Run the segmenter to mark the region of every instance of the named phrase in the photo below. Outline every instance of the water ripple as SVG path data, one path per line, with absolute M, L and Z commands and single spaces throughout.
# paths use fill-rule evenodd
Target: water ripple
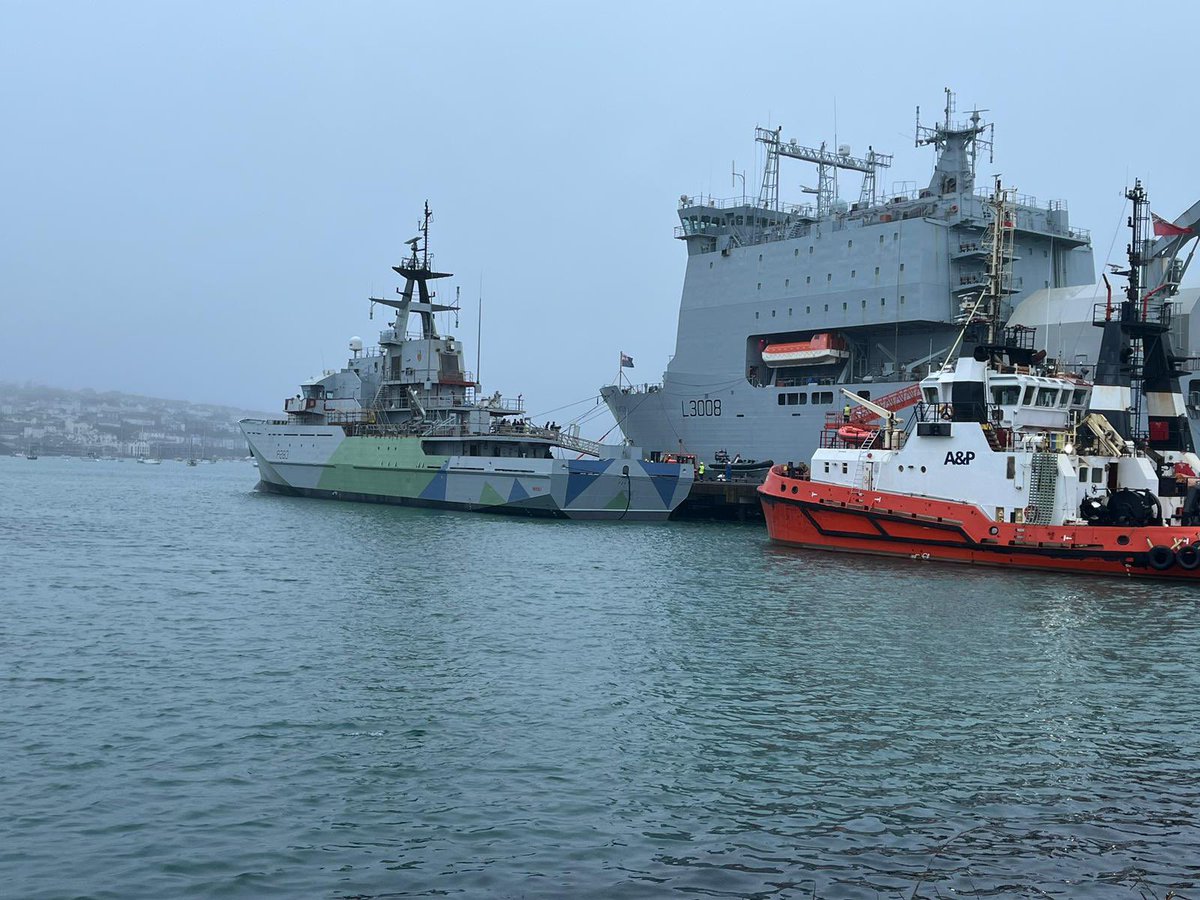
M 25 897 L 476 897 L 741 897 L 1135 896 L 1200 895 L 1200 675 L 1194 666 L 1200 594 L 1185 586 L 949 569 L 915 561 L 890 562 L 771 548 L 756 529 L 715 526 L 587 526 L 256 496 L 249 467 L 135 467 L 0 459 L 0 538 L 8 565 L 0 634 L 0 861 L 7 895 Z

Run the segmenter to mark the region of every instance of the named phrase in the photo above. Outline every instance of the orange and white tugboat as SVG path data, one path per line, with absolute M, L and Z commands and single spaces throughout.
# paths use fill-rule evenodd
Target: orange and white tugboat
M 964 336 L 974 330 L 978 341 L 970 355 L 953 360 L 921 381 L 922 399 L 906 426 L 898 423 L 896 413 L 845 390 L 846 395 L 885 422 L 866 436 L 831 421 L 810 466 L 775 466 L 759 490 L 771 540 L 796 546 L 897 557 L 1068 572 L 1200 579 L 1200 458 L 1194 453 L 1178 380 L 1180 359 L 1170 351 L 1170 299 L 1140 296 L 1142 253 L 1148 238 L 1145 194 L 1139 182 L 1127 195 L 1134 202 L 1126 300 L 1098 305 L 1093 322 L 1104 330 L 1094 383 L 1058 369 L 1034 351 L 1031 331 L 998 328 L 1013 238 L 1006 191 L 997 183 L 992 203 L 988 288 L 964 304 Z M 1144 397 L 1146 432 L 1139 432 Z

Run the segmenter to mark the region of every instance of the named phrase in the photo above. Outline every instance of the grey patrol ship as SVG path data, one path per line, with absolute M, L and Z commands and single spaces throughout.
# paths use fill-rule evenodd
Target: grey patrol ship
M 936 149 L 933 175 L 925 187 L 881 193 L 877 180 L 892 158 L 871 148 L 864 157 L 852 156 L 849 146 L 809 148 L 783 139 L 781 130 L 755 130 L 767 156 L 758 200 L 681 197 L 677 233 L 688 253 L 675 350 L 660 384 L 604 386 L 602 396 L 629 441 L 660 454 L 688 453 L 711 461 L 721 452 L 781 461 L 810 459 L 823 430 L 841 420 L 845 388 L 890 410 L 902 409 L 920 401 L 918 381 L 946 363 L 972 306 L 986 283 L 985 233 L 990 223 L 989 191 L 976 189 L 977 161 L 992 148 L 990 129 L 977 110 L 956 123 L 953 96 L 948 90 L 943 119 L 931 127 L 922 126 L 918 109 L 916 143 Z M 1013 262 L 1003 316 L 1035 292 L 1093 284 L 1095 272 L 1090 234 L 1070 225 L 1066 203 L 1018 196 L 1012 206 Z M 815 203 L 786 204 L 779 201 L 780 165 L 786 158 L 816 165 Z M 846 172 L 862 175 L 858 200 L 848 204 L 837 198 L 837 175 Z
M 527 420 L 521 397 L 514 401 L 497 394 L 481 398 L 475 376 L 464 369 L 462 342 L 439 333 L 434 316 L 458 308 L 437 303 L 429 283 L 450 276 L 434 270 L 428 247 L 430 211 L 427 203 L 418 236 L 409 241 L 411 256 L 393 270 L 406 280 L 397 297 L 370 299 L 394 311 L 395 318 L 380 335 L 378 350 L 364 350 L 361 339 L 352 338 L 347 366 L 304 382 L 299 393 L 285 401 L 286 420 L 245 419 L 239 423 L 259 468 L 259 490 L 303 496 L 578 519 L 662 521 L 686 498 L 693 480 L 693 465 L 643 460 L 636 447 L 603 445 L 579 437 L 578 430 L 536 426 Z M 555 450 L 568 452 L 573 458 L 556 458 Z

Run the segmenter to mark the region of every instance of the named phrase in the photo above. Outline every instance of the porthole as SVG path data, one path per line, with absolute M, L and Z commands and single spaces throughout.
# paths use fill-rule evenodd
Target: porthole
M 999 533 L 999 529 L 995 526 L 991 526 L 988 533 L 994 536 Z
M 780 484 L 780 488 L 781 492 L 786 492 L 788 487 L 784 484 Z
M 791 489 L 792 493 L 794 493 L 794 494 L 798 492 L 798 487 L 794 485 L 793 485 Z
M 1125 546 L 1129 544 L 1130 540 L 1129 535 L 1121 535 L 1117 537 L 1116 542 L 1118 545 Z
M 926 473 L 926 470 L 927 472 L 926 466 L 922 465 L 920 468 L 921 473 Z

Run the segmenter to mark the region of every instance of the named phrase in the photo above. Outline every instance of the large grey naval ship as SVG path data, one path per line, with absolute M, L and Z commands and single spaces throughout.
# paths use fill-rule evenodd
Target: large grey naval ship
M 428 246 L 430 211 L 427 203 L 418 236 L 408 242 L 412 253 L 393 270 L 406 281 L 394 296 L 371 298 L 371 304 L 385 306 L 393 317 L 379 336 L 378 349 L 370 349 L 357 337 L 350 339 L 347 365 L 303 381 L 297 394 L 284 402 L 285 419 L 245 419 L 239 423 L 258 466 L 261 491 L 311 497 L 574 519 L 662 521 L 688 496 L 694 473 L 692 464 L 643 460 L 639 449 L 626 445 L 605 445 L 580 437 L 577 425 L 564 429 L 550 423 L 539 425 L 528 420 L 521 395 L 514 399 L 482 393 L 476 376 L 464 367 L 462 340 L 440 333 L 436 316 L 457 311 L 457 305 L 439 303 L 431 284 L 450 275 L 434 270 Z
M 959 121 L 949 89 L 943 116 L 932 126 L 922 125 L 918 109 L 915 144 L 934 148 L 937 161 L 926 186 L 881 192 L 879 180 L 893 158 L 872 148 L 856 157 L 848 146 L 808 147 L 783 138 L 781 129 L 755 129 L 766 159 L 758 198 L 680 197 L 678 237 L 688 253 L 674 353 L 660 383 L 635 385 L 621 378 L 600 392 L 628 441 L 664 456 L 686 454 L 709 460 L 728 455 L 779 461 L 808 460 L 824 432 L 849 421 L 866 424 L 876 415 L 859 404 L 847 411 L 844 388 L 888 410 L 903 410 L 921 401 L 918 383 L 978 339 L 971 329 L 986 282 L 992 190 L 976 186 L 980 156 L 992 157 L 991 127 L 976 109 Z M 1106 301 L 1106 286 L 1097 283 L 1090 233 L 1071 224 L 1066 203 L 1013 195 L 1004 229 L 1013 244 L 1000 320 L 1036 333 L 1036 343 L 1053 361 L 1086 377 L 1094 372 L 1101 337 L 1096 309 Z M 1200 202 L 1169 224 L 1159 219 L 1140 254 L 1143 287 L 1158 300 L 1170 297 L 1172 343 L 1182 358 L 1200 348 L 1200 317 L 1193 315 L 1200 289 L 1179 290 L 1200 216 Z M 791 204 L 780 202 L 780 164 L 785 159 L 813 164 L 817 169 L 813 203 Z M 1192 431 L 1200 420 L 1200 379 L 1188 376 L 1183 392 Z M 861 189 L 853 203 L 838 198 L 838 173 L 861 176 Z

